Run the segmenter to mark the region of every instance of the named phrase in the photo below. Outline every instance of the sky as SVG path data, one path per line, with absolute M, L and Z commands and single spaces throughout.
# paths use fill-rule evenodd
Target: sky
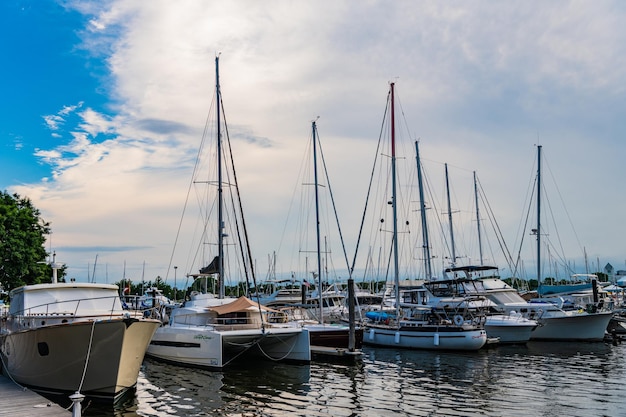
M 410 139 L 419 140 L 421 160 L 441 204 L 444 164 L 448 164 L 454 212 L 471 216 L 473 192 L 472 174 L 475 170 L 506 244 L 532 272 L 532 243 L 525 220 L 536 167 L 537 144 L 543 146 L 545 177 L 555 181 L 553 215 L 574 233 L 557 232 L 564 254 L 577 273 L 611 264 L 617 269 L 626 269 L 624 172 L 626 91 L 626 5 L 619 1 L 393 1 L 178 1 L 71 1 L 7 0 L 0 3 L 2 67 L 0 189 L 30 198 L 52 229 L 46 248 L 68 267 L 68 277 L 103 282 L 164 278 L 170 284 L 196 270 L 183 246 L 191 232 L 179 229 L 195 161 L 215 88 L 215 58 L 219 55 L 221 88 L 257 273 L 262 279 L 272 267 L 271 255 L 289 242 L 286 224 L 300 168 L 311 133 L 311 121 L 316 120 L 348 255 L 353 257 L 371 169 L 391 81 L 395 84 Z M 287 274 L 294 268 L 281 252 L 275 260 L 275 270 Z M 459 248 L 467 263 L 478 259 L 461 243 L 472 239 L 459 232 Z M 486 260 L 512 274 L 495 250 Z M 435 268 L 445 267 L 442 254 Z

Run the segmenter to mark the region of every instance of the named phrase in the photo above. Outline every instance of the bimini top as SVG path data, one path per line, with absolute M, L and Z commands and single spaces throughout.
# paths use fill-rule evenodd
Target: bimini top
M 455 272 L 457 271 L 474 272 L 492 270 L 497 270 L 498 268 L 494 266 L 480 265 L 466 265 L 468 266 L 463 266 L 448 268 L 445 269 L 445 272 Z
M 212 311 L 220 315 L 237 312 L 258 311 L 260 305 L 244 296 L 242 296 L 230 303 L 208 308 L 209 311 Z M 278 311 L 261 305 L 260 307 L 262 311 L 271 312 L 276 312 Z

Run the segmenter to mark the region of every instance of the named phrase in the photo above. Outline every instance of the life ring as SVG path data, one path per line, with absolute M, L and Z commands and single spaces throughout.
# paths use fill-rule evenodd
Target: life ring
M 455 315 L 453 318 L 453 321 L 456 326 L 460 326 L 464 323 L 464 319 L 463 316 L 459 315 Z

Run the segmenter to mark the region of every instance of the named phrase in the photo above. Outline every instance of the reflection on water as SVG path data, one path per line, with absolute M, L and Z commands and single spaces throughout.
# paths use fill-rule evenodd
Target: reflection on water
M 469 353 L 417 351 L 365 348 L 362 360 L 352 364 L 314 362 L 307 366 L 259 362 L 251 362 L 220 372 L 178 367 L 149 360 L 144 362 L 136 393 L 113 409 L 92 404 L 85 408 L 85 416 L 357 416 L 592 416 L 620 416 L 623 401 L 622 391 L 626 378 L 626 345 L 613 346 L 602 343 L 573 343 L 531 342 L 526 346 L 501 346 Z

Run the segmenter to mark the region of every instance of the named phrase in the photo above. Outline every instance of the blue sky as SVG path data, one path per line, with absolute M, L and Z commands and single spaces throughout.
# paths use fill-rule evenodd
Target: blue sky
M 2 157 L 2 176 L 5 187 L 15 182 L 25 182 L 36 181 L 49 172 L 47 168 L 38 164 L 33 152 L 37 148 L 51 144 L 51 137 L 42 130 L 43 123 L 42 115 L 56 112 L 59 106 L 58 97 L 61 93 L 65 96 L 71 94 L 78 95 L 76 90 L 72 93 L 67 92 L 67 85 L 73 74 L 82 78 L 81 84 L 92 81 L 89 75 L 85 76 L 83 57 L 73 56 L 66 46 L 79 42 L 74 29 L 80 21 L 79 16 L 66 13 L 60 6 L 48 7 L 44 10 L 31 6 L 30 2 L 2 2 L 2 21 L 2 53 L 5 58 L 2 70 L 5 97 L 11 97 L 11 100 L 3 100 L 2 108 L 3 112 L 2 134 L 4 139 Z M 55 30 L 54 33 L 45 34 L 56 23 L 65 30 Z
M 579 270 L 584 264 L 582 247 L 593 264 L 611 263 L 618 269 L 626 269 L 623 169 L 626 68 L 626 7 L 619 1 L 584 2 L 576 1 L 450 2 L 412 1 L 355 3 L 347 1 L 325 1 L 312 4 L 273 0 L 268 2 L 132 1 L 10 1 L 0 2 L 3 64 L 0 69 L 3 86 L 0 165 L 0 188 L 31 198 L 54 230 L 48 246 L 76 279 L 119 280 L 122 276 L 173 277 L 172 264 L 181 275 L 195 270 L 184 251 L 173 253 L 180 216 L 214 86 L 214 57 L 221 52 L 221 81 L 244 194 L 253 203 L 248 215 L 260 276 L 267 270 L 267 256 L 283 244 L 286 214 L 312 122 L 316 116 L 328 164 L 337 179 L 333 185 L 345 221 L 342 226 L 348 246 L 353 249 L 389 83 L 395 81 L 412 138 L 419 138 L 423 162 L 434 182 L 442 183 L 443 163 L 448 163 L 455 183 L 458 211 L 470 215 L 471 171 L 476 171 L 509 246 L 515 247 L 525 233 L 520 228 L 538 144 L 542 144 L 549 169 L 559 188 L 556 194 L 568 209 L 554 216 L 576 230 L 573 237 L 560 236 L 565 254 Z M 282 254 L 276 269 L 289 274 L 293 267 Z M 521 255 L 529 265 L 533 262 L 531 250 Z M 495 253 L 491 260 L 506 269 Z

